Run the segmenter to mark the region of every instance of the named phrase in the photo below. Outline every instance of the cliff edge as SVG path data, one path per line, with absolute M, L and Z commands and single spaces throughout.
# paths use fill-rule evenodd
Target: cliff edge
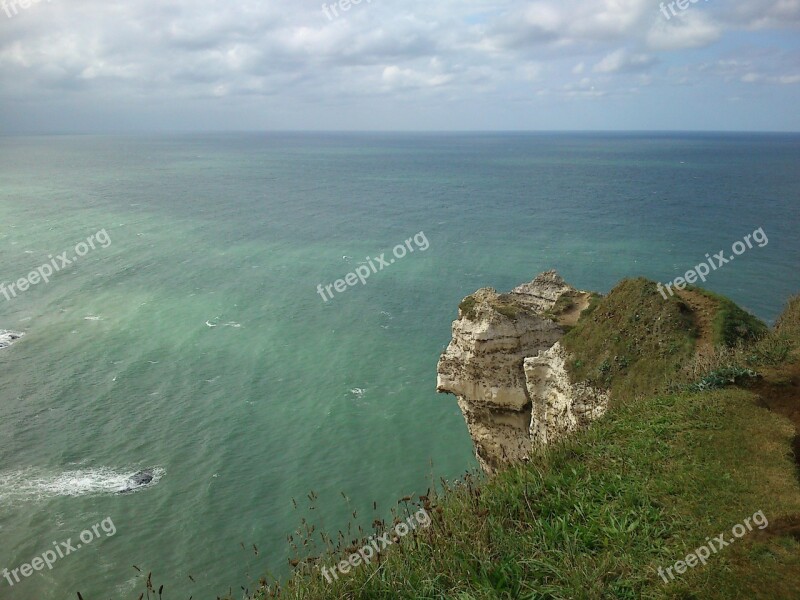
M 459 306 L 458 319 L 452 324 L 452 339 L 437 366 L 437 391 L 454 394 L 464 415 L 480 465 L 489 474 L 505 464 L 528 461 L 535 445 L 546 445 L 604 415 L 609 399 L 608 394 L 585 383 L 573 383 L 567 370 L 569 354 L 559 343 L 590 303 L 591 293 L 577 290 L 565 282 L 556 271 L 548 271 L 507 293 L 499 293 L 491 288 L 483 288 L 463 300 Z

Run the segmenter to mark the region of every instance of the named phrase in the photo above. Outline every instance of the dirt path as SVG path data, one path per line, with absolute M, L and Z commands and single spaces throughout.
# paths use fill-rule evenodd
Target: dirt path
M 575 298 L 575 303 L 571 308 L 558 316 L 558 321 L 561 325 L 572 326 L 576 325 L 582 312 L 588 307 L 590 301 L 591 293 L 583 292 L 579 297 Z
M 711 299 L 695 291 L 685 290 L 676 290 L 678 295 L 691 309 L 694 315 L 695 323 L 698 329 L 699 335 L 696 346 L 696 352 L 700 355 L 708 354 L 713 352 L 714 341 L 713 340 L 713 320 L 717 307 L 717 303 Z

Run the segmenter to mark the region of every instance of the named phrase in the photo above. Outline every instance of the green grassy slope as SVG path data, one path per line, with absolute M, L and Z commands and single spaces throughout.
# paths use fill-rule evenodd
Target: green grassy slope
M 761 338 L 768 330 L 765 324 L 724 296 L 699 288 L 692 288 L 718 303 L 718 310 L 713 323 L 714 331 L 714 343 L 718 345 L 733 346 L 740 342 L 749 342 Z
M 296 566 L 295 576 L 286 582 L 263 582 L 254 598 L 433 599 L 487 600 L 491 599 L 670 598 L 679 599 L 800 598 L 800 473 L 791 450 L 796 426 L 781 414 L 800 415 L 800 401 L 793 392 L 800 389 L 800 297 L 793 298 L 772 332 L 725 298 L 709 294 L 719 308 L 712 321 L 714 338 L 720 345 L 739 344 L 735 352 L 724 351 L 709 364 L 738 360 L 766 373 L 750 390 L 734 387 L 695 393 L 668 393 L 666 385 L 686 374 L 682 366 L 693 359 L 700 319 L 681 298 L 663 299 L 649 280 L 623 280 L 607 297 L 597 298 L 562 342 L 573 353 L 572 376 L 611 388 L 614 400 L 608 414 L 589 429 L 549 448 L 529 464 L 510 468 L 491 479 L 472 473 L 461 482 L 444 484 L 438 493 L 403 500 L 401 517 L 424 507 L 433 521 L 387 549 L 369 565 L 362 564 L 330 583 L 320 574 L 319 566 L 330 566 L 352 553 L 364 540 L 346 540 L 347 549 Z M 733 528 L 760 511 L 770 523 L 765 529 L 753 529 L 697 566 L 666 582 L 658 574 L 721 534 L 731 540 Z M 319 538 L 310 523 L 304 523 L 304 529 Z M 374 523 L 380 532 L 387 524 Z
M 796 429 L 790 421 L 763 408 L 764 404 L 753 392 L 733 387 L 706 392 L 670 394 L 659 392 L 693 354 L 697 330 L 691 309 L 677 297 L 664 300 L 647 279 L 624 280 L 605 298 L 599 299 L 565 338 L 564 345 L 575 354 L 572 376 L 610 387 L 616 400 L 608 414 L 591 428 L 548 450 L 530 464 L 512 468 L 487 481 L 475 475 L 433 497 L 418 500 L 433 516 L 433 523 L 387 551 L 379 564 L 361 565 L 331 584 L 313 567 L 300 566 L 295 577 L 282 587 L 263 588 L 256 598 L 457 598 L 461 600 L 507 598 L 796 598 L 800 587 L 800 546 L 793 523 L 800 523 L 800 486 L 791 448 Z M 665 583 L 659 573 L 720 534 L 732 539 L 731 529 L 759 511 L 770 521 L 766 529 L 755 528 L 699 565 Z M 713 295 L 720 308 L 713 321 L 716 340 L 721 344 L 764 339 L 765 326 L 726 299 Z M 792 299 L 774 334 L 796 349 L 800 324 L 800 298 Z M 783 363 L 770 366 L 771 372 L 798 369 L 791 352 L 779 354 Z
M 685 303 L 675 296 L 665 300 L 657 291 L 655 283 L 642 278 L 621 281 L 606 297 L 599 300 L 594 306 L 563 339 L 561 343 L 575 358 L 568 367 L 573 381 L 587 381 L 594 386 L 611 389 L 612 398 L 634 397 L 638 394 L 649 394 L 671 380 L 693 353 L 697 332 L 690 310 Z
M 289 581 L 280 598 L 444 598 L 479 599 L 502 598 L 718 598 L 790 598 L 800 586 L 800 543 L 791 537 L 772 536 L 757 529 L 668 585 L 656 572 L 673 564 L 712 537 L 725 532 L 760 510 L 771 523 L 800 513 L 800 498 L 795 467 L 787 451 L 795 430 L 787 421 L 757 406 L 751 394 L 740 390 L 722 390 L 704 394 L 657 397 L 621 406 L 590 430 L 547 453 L 538 464 L 508 470 L 490 481 L 453 488 L 434 502 L 433 525 L 388 554 L 380 566 L 361 566 L 331 585 L 316 573 Z

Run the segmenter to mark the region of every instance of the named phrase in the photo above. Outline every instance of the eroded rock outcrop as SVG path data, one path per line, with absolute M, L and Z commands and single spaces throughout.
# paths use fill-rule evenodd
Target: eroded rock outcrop
M 572 288 L 554 271 L 550 271 L 504 295 L 491 288 L 483 288 L 463 300 L 459 307 L 459 317 L 452 325 L 452 340 L 440 359 L 438 366 L 437 391 L 456 395 L 474 443 L 477 457 L 483 469 L 490 474 L 505 463 L 529 460 L 534 444 L 546 444 L 586 424 L 603 413 L 608 400 L 607 396 L 584 385 L 571 383 L 566 368 L 568 353 L 557 343 L 563 336 L 567 325 L 573 323 L 588 303 L 589 294 Z
M 524 369 L 528 393 L 532 401 L 532 412 L 529 432 L 531 441 L 535 444 L 546 445 L 576 430 L 587 427 L 591 422 L 604 414 L 608 405 L 609 397 L 606 392 L 591 387 L 584 382 L 572 383 L 566 367 L 570 354 L 557 342 L 548 350 L 542 351 L 535 357 L 524 359 Z

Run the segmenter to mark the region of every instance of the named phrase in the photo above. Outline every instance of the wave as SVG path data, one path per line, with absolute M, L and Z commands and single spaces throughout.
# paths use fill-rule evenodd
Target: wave
M 5 348 L 11 345 L 20 338 L 25 335 L 24 333 L 16 332 L 5 330 L 0 329 L 0 349 Z
M 104 467 L 93 469 L 80 469 L 64 471 L 59 473 L 49 473 L 41 470 L 33 469 L 5 472 L 0 472 L 0 503 L 24 500 L 43 500 L 56 497 L 73 497 L 115 494 L 126 489 L 129 478 L 140 470 L 132 469 L 122 471 Z M 164 468 L 153 468 L 153 482 L 141 490 L 156 485 L 165 473 Z

